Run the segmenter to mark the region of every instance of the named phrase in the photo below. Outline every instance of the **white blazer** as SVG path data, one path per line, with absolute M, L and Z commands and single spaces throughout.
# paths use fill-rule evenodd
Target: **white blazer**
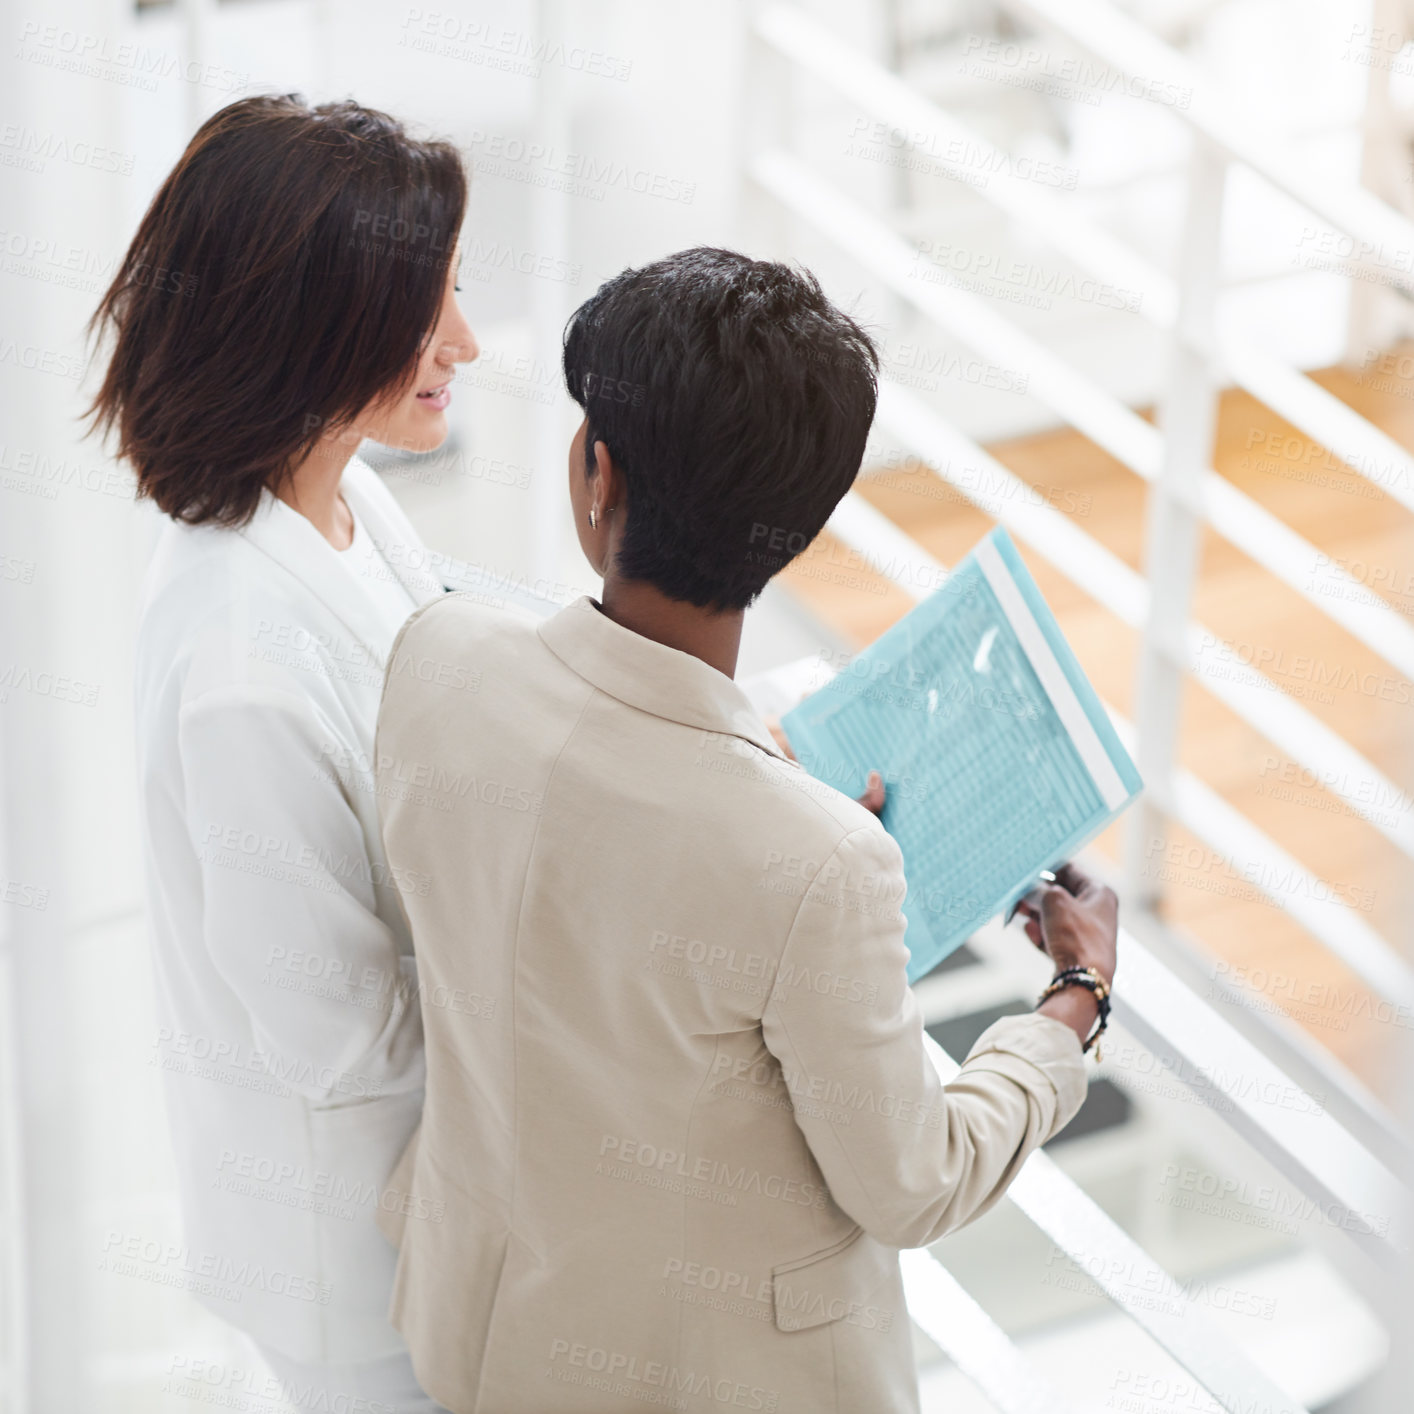
M 221 1317 L 296 1361 L 369 1359 L 403 1348 L 387 1317 L 395 1257 L 374 1224 L 389 1172 L 419 1119 L 425 1066 L 413 958 L 396 888 L 425 889 L 428 881 L 390 876 L 381 843 L 371 753 L 385 663 L 398 626 L 368 598 L 338 554 L 308 521 L 266 491 L 252 523 L 238 530 L 170 524 L 150 566 L 138 641 L 135 715 L 159 1009 L 152 1062 L 164 1072 L 185 1228 L 182 1248 L 152 1257 L 158 1234 L 135 1234 L 112 1256 L 159 1264 Z M 375 473 L 354 459 L 343 476 L 343 494 L 418 605 L 444 592 L 413 529 Z

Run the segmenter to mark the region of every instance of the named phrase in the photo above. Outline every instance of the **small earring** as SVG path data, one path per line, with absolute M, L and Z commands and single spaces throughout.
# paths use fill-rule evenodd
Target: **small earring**
M 597 529 L 598 521 L 597 511 L 591 508 L 588 515 L 588 519 L 591 529 Z

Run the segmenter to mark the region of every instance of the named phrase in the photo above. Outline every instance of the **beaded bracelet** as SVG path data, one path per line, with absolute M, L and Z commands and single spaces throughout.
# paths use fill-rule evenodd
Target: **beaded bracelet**
M 1096 999 L 1099 1014 L 1095 1028 L 1082 1043 L 1082 1053 L 1087 1052 L 1094 1046 L 1097 1061 L 1102 1059 L 1099 1042 L 1106 1029 L 1111 1006 L 1109 998 L 1111 989 L 1097 969 L 1093 967 L 1071 967 L 1063 969 L 1057 973 L 1038 1000 L 1038 1006 L 1067 986 L 1080 985 L 1090 990 Z

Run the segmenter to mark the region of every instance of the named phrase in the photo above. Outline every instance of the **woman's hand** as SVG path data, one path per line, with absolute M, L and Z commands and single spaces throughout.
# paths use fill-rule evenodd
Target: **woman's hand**
M 859 803 L 876 816 L 881 815 L 885 802 L 886 793 L 881 773 L 877 771 L 871 771 L 868 776 L 865 792 L 857 799 Z
M 1113 891 L 1091 878 L 1070 862 L 1058 869 L 1055 884 L 1041 884 L 1017 907 L 1026 917 L 1025 929 L 1032 943 L 1051 957 L 1058 971 L 1072 967 L 1095 967 L 1108 985 L 1112 982 L 1116 961 L 1117 933 L 1117 898 Z
M 1116 962 L 1117 928 L 1117 899 L 1113 892 L 1069 863 L 1056 872 L 1056 884 L 1044 884 L 1027 896 L 1017 910 L 1026 915 L 1025 929 L 1032 942 L 1051 957 L 1058 972 L 1069 967 L 1096 968 L 1108 987 L 1112 983 Z M 1036 1010 L 1072 1028 L 1082 1043 L 1089 1037 L 1098 1016 L 1098 1004 L 1092 991 L 1079 984 L 1063 988 L 1040 1004 Z
M 881 774 L 877 771 L 870 771 L 864 794 L 857 798 L 858 802 L 877 816 L 881 814 L 885 801 L 885 789 Z M 766 724 L 774 740 L 785 756 L 792 761 L 798 761 L 783 729 L 779 717 L 772 716 L 766 719 Z

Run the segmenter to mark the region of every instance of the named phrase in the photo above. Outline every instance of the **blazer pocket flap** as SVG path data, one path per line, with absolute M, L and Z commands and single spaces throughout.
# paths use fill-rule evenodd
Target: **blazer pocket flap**
M 889 1329 L 895 1314 L 869 1302 L 898 1272 L 898 1251 L 880 1244 L 857 1226 L 851 1234 L 830 1248 L 801 1259 L 776 1266 L 771 1270 L 775 1325 L 783 1332 L 799 1331 L 844 1319 L 876 1329 Z

